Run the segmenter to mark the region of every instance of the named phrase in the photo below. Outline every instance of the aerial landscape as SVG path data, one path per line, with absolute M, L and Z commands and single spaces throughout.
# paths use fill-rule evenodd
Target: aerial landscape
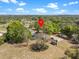
M 22 1 L 16 0 L 0 0 L 0 32 L 0 59 L 79 59 L 79 7 L 79 1 L 77 0 L 66 0 L 68 1 L 62 0 L 45 0 L 47 1 L 41 0 L 36 0 L 38 1 L 32 0 L 20 0 Z

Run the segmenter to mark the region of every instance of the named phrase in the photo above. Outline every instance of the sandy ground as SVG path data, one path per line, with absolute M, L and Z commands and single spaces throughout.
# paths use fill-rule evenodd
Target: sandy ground
M 52 35 L 49 37 L 53 38 L 53 39 L 58 41 L 59 42 L 63 40 L 62 38 L 55 36 L 57 35 Z
M 49 45 L 48 43 L 49 47 L 47 50 L 40 52 L 34 52 L 30 50 L 29 46 L 25 47 L 24 46 L 20 47 L 16 47 L 16 45 L 7 44 L 7 43 L 4 44 L 0 46 L 0 59 L 60 59 L 60 57 L 64 56 L 64 51 L 72 45 L 65 40 L 64 40 L 60 42 L 59 42 L 57 46 L 54 46 L 50 44 Z

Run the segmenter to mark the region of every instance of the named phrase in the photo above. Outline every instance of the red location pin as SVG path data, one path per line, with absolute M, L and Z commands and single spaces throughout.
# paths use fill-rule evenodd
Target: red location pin
M 38 21 L 38 23 L 40 27 L 41 29 L 44 23 L 44 21 L 41 17 Z

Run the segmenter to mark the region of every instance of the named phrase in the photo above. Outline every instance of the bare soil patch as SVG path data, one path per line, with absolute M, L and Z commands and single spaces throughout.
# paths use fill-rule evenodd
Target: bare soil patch
M 17 45 L 13 45 L 6 43 L 0 46 L 0 59 L 58 59 L 63 56 L 64 56 L 64 51 L 72 45 L 65 40 L 62 41 L 57 43 L 59 44 L 57 46 L 53 46 L 53 45 L 46 43 L 50 46 L 49 47 L 47 50 L 39 52 L 34 52 L 29 49 L 29 48 L 30 44 L 33 43 L 35 42 L 32 42 L 29 44 L 29 46 L 17 47 L 15 46 Z

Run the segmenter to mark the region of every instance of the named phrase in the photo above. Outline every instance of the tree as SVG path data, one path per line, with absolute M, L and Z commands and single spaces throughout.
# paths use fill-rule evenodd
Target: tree
M 19 21 L 11 21 L 8 26 L 7 29 L 6 37 L 6 41 L 10 42 L 11 43 L 21 43 L 22 42 L 26 39 L 31 37 L 31 35 L 28 29 L 24 27 L 24 25 Z

